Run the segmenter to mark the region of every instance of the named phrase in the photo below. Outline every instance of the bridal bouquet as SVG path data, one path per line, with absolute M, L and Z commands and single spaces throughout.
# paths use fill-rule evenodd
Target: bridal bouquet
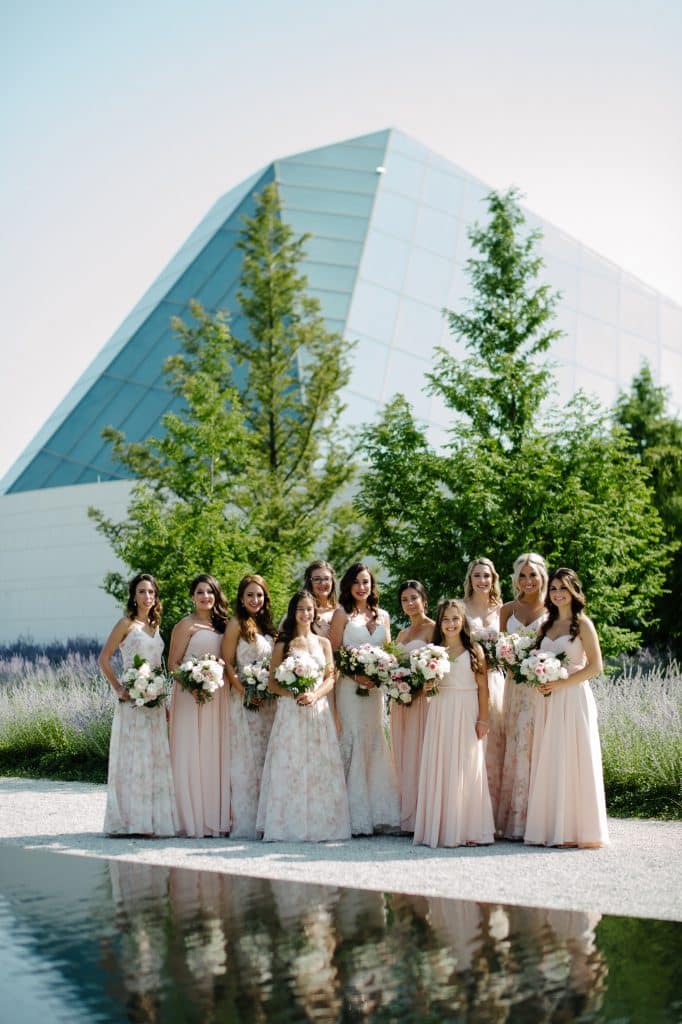
M 262 701 L 275 697 L 268 689 L 268 684 L 270 664 L 270 656 L 269 654 L 245 666 L 239 674 L 244 687 L 243 705 L 247 710 L 259 711 Z
M 206 654 L 201 657 L 194 656 L 185 661 L 172 674 L 182 688 L 194 694 L 199 703 L 205 703 L 213 699 L 215 692 L 224 685 L 224 662 L 211 654 Z
M 425 686 L 429 693 L 435 696 L 438 692 L 438 684 L 444 677 L 450 669 L 450 661 L 447 651 L 444 647 L 433 644 L 427 644 L 410 652 L 410 664 L 413 680 L 412 685 L 414 689 L 420 688 Z
M 135 653 L 132 667 L 124 671 L 121 678 L 121 683 L 130 695 L 130 703 L 135 707 L 157 707 L 164 701 L 166 694 L 166 677 L 161 666 L 152 668 L 148 660 Z
M 499 631 L 493 628 L 483 628 L 474 631 L 472 637 L 482 648 L 489 668 L 494 669 L 499 668 L 497 650 L 497 644 L 500 637 Z
M 295 696 L 314 688 L 321 679 L 323 674 L 323 668 L 315 658 L 306 651 L 296 651 L 289 653 L 275 671 L 275 678 L 281 686 L 288 690 Z
M 525 658 L 521 662 L 515 675 L 516 682 L 538 688 L 548 682 L 568 678 L 568 672 L 562 663 L 566 657 L 563 652 L 554 652 L 535 649 Z
M 495 657 L 497 666 L 503 670 L 510 669 L 517 676 L 520 663 L 535 646 L 536 634 L 534 630 L 524 630 L 513 633 L 501 633 L 495 645 Z
M 384 688 L 390 702 L 394 702 L 408 707 L 412 702 L 421 685 L 413 687 L 413 675 L 409 663 L 405 664 L 398 663 L 390 672 L 389 681 L 385 684 Z
M 397 666 L 397 660 L 394 655 L 377 645 L 366 643 L 356 648 L 342 646 L 336 651 L 335 660 L 342 674 L 349 676 L 356 674 L 361 674 L 366 676 L 377 685 L 386 688 L 390 678 L 391 670 Z M 355 692 L 359 696 L 369 696 L 369 691 L 367 687 L 358 685 Z

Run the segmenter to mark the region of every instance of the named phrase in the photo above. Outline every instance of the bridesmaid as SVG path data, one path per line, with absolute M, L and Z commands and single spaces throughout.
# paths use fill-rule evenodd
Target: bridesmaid
M 312 631 L 316 610 L 313 594 L 300 589 L 291 599 L 279 639 L 274 648 L 269 683 L 270 690 L 279 697 L 264 767 L 256 825 L 266 841 L 314 842 L 349 839 L 351 835 L 347 792 L 336 729 L 327 699 L 333 688 L 335 675 L 331 646 L 327 638 L 318 636 Z M 288 655 L 297 651 L 306 652 L 318 663 L 322 676 L 315 688 L 296 696 L 277 682 L 274 672 Z
M 100 653 L 99 666 L 118 698 L 113 717 L 109 755 L 107 800 L 103 832 L 110 836 L 142 835 L 146 837 L 175 835 L 177 822 L 165 707 L 133 707 L 127 690 L 120 682 L 110 660 L 118 648 L 121 653 L 124 670 L 132 667 L 135 655 L 145 658 L 152 668 L 162 665 L 163 641 L 159 633 L 161 610 L 158 586 L 152 574 L 140 573 L 130 581 L 126 613 L 113 628 Z
M 360 674 L 351 678 L 341 674 L 336 685 L 336 701 L 341 730 L 340 743 L 348 791 L 352 835 L 369 835 L 377 831 L 398 831 L 400 819 L 400 806 L 394 766 L 384 733 L 382 692 L 365 676 Z M 387 613 L 380 608 L 375 580 L 367 565 L 357 562 L 347 570 L 340 583 L 339 606 L 332 619 L 329 639 L 335 651 L 341 646 L 358 647 L 366 643 L 381 645 L 390 640 L 390 623 Z M 368 689 L 367 696 L 359 696 L 356 691 L 359 685 Z
M 420 762 L 428 705 L 423 689 L 408 707 L 394 702 L 390 706 L 390 721 L 391 747 L 395 763 L 401 802 L 400 825 L 402 833 L 412 834 L 414 829 Z M 407 580 L 400 586 L 398 594 L 402 609 L 409 620 L 409 625 L 400 631 L 395 642 L 408 653 L 431 642 L 435 622 L 427 616 L 428 598 L 423 585 L 418 580 Z
M 433 847 L 490 844 L 494 841 L 494 823 L 486 772 L 483 743 L 488 731 L 488 701 L 486 664 L 482 649 L 471 639 L 463 602 L 449 599 L 438 605 L 433 641 L 446 647 L 450 660 L 450 670 L 438 686 L 438 695 L 432 699 L 427 720 L 420 771 L 414 837 L 414 843 Z
M 275 633 L 272 621 L 270 596 L 265 579 L 258 574 L 247 574 L 238 585 L 236 612 L 228 624 L 223 641 L 222 652 L 231 689 L 230 699 L 231 731 L 231 789 L 232 837 L 257 838 L 256 820 L 262 774 L 268 742 L 275 715 L 275 700 L 263 700 L 256 711 L 243 706 L 244 688 L 242 678 L 244 667 L 271 656 Z
M 539 690 L 545 696 L 536 711 L 530 790 L 525 843 L 553 846 L 601 847 L 609 842 L 596 704 L 588 681 L 603 669 L 599 640 L 593 623 L 584 613 L 585 599 L 579 578 L 571 568 L 559 568 L 550 576 L 547 603 L 548 615 L 539 632 L 541 649 L 566 655 L 568 678 L 546 683 Z
M 469 563 L 464 583 L 464 604 L 470 629 L 474 637 L 480 632 L 497 637 L 500 631 L 500 609 L 502 601 L 498 574 L 492 561 L 487 558 L 479 558 Z M 499 805 L 504 755 L 504 731 L 503 712 L 505 676 L 499 669 L 488 669 L 489 711 L 489 729 L 486 746 L 486 767 L 494 817 L 497 825 L 499 817 Z
M 185 690 L 176 682 L 173 688 L 170 719 L 171 757 L 176 793 L 180 834 L 191 837 L 216 837 L 229 834 L 230 818 L 229 700 L 226 685 L 218 690 L 210 701 L 200 704 L 194 694 Z M 199 574 L 190 583 L 189 592 L 194 608 L 193 612 L 178 622 L 171 635 L 169 654 L 169 669 L 173 671 L 189 658 L 212 654 L 218 659 L 229 612 L 226 598 L 217 580 L 209 574 Z
M 312 630 L 320 636 L 328 637 L 333 615 L 338 605 L 336 576 L 332 567 L 328 562 L 321 560 L 313 561 L 305 570 L 304 577 L 304 589 L 313 595 L 316 608 L 316 615 Z
M 533 687 L 517 684 L 508 676 L 505 688 L 503 709 L 505 748 L 497 823 L 498 832 L 507 839 L 522 840 L 525 832 L 529 790 L 534 716 L 542 698 Z M 511 633 L 523 629 L 539 630 L 546 614 L 545 602 L 548 578 L 545 560 L 537 553 L 529 552 L 521 555 L 514 561 L 512 579 L 514 600 L 503 605 L 500 611 L 500 631 Z

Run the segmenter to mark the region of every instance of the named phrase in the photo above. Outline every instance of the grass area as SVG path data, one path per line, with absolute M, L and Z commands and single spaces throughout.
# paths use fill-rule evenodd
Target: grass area
M 96 782 L 106 782 L 109 739 L 114 705 L 111 689 L 99 673 L 91 642 L 80 640 L 77 645 L 34 648 L 27 644 L 9 650 L 0 648 L 0 774 Z M 674 663 L 658 668 L 630 668 L 615 677 L 599 679 L 592 683 L 598 706 L 607 802 L 610 815 L 682 819 L 682 670 Z
M 599 721 L 608 809 L 612 815 L 636 817 L 682 818 L 682 670 L 673 662 L 664 668 L 649 671 L 631 670 L 614 678 L 600 679 L 592 683 L 599 710 Z

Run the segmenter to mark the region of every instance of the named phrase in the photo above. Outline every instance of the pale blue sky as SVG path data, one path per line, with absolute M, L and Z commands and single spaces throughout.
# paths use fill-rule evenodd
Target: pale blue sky
M 4 366 L 12 374 L 0 445 L 1 476 L 218 196 L 273 158 L 394 125 L 498 188 L 515 183 L 525 192 L 527 206 L 682 304 L 682 4 L 676 0 L 529 0 L 464 3 L 457 0 L 346 2 L 337 8 L 307 0 L 234 2 L 105 2 L 101 0 L 6 0 L 0 13 L 0 99 L 3 338 Z

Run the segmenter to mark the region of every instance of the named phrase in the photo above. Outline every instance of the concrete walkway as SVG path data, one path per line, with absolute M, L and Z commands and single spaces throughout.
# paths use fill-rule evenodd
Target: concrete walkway
M 127 860 L 260 877 L 491 902 L 658 918 L 682 921 L 682 890 L 680 863 L 682 848 L 682 823 L 632 819 L 610 819 L 611 845 L 603 850 L 562 850 L 525 847 L 518 843 L 500 842 L 491 847 L 449 850 L 414 847 L 408 838 L 378 837 L 323 844 L 264 843 L 225 839 L 178 839 L 161 840 L 109 839 L 101 834 L 107 788 L 93 784 L 0 778 L 0 843 L 53 850 L 60 853 Z

